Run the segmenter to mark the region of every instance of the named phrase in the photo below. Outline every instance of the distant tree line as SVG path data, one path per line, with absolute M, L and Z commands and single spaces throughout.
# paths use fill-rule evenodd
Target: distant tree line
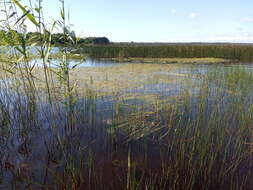
M 104 37 L 89 37 L 87 38 L 80 38 L 78 41 L 79 44 L 95 44 L 93 45 L 98 44 L 109 44 L 110 42 L 108 38 Z
M 70 32 L 71 38 L 67 39 L 66 39 L 62 33 L 53 33 L 51 37 L 51 43 L 57 46 L 59 46 L 65 44 L 69 44 L 67 43 L 71 41 L 69 40 L 73 40 L 77 43 L 76 44 L 81 46 L 84 45 L 103 45 L 110 44 L 110 42 L 108 38 L 104 37 L 94 37 L 82 38 L 76 37 L 75 33 L 76 32 L 72 31 Z M 9 32 L 3 31 L 5 30 L 0 30 L 0 44 L 3 45 L 7 44 L 6 42 L 10 40 L 14 43 L 17 38 L 23 36 L 28 43 L 32 43 L 38 41 L 40 37 L 40 33 L 36 32 L 30 32 L 24 35 L 14 31 Z M 49 31 L 48 34 L 49 36 Z
M 118 58 L 116 57 L 123 58 L 133 57 L 152 58 L 203 58 L 207 57 L 220 58 L 243 61 L 253 61 L 253 45 L 249 44 L 245 45 L 246 44 L 182 44 L 160 45 L 144 45 L 146 44 L 139 45 L 123 44 L 125 45 L 119 44 L 114 44 L 112 45 L 106 45 L 108 46 L 100 45 L 92 46 L 88 45 L 82 48 L 81 51 L 88 54 L 92 57 L 97 58 Z
M 183 44 L 177 43 L 169 44 L 155 43 L 149 44 L 141 43 L 143 44 L 129 43 L 117 43 L 113 44 L 105 37 L 98 37 L 80 38 L 76 37 L 74 32 L 70 32 L 71 38 L 69 39 L 64 38 L 63 33 L 56 33 L 52 34 L 51 39 L 51 43 L 56 46 L 60 46 L 64 44 L 67 45 L 69 40 L 74 40 L 79 48 L 78 53 L 85 53 L 89 55 L 94 58 L 126 58 L 131 57 L 154 58 L 203 58 L 207 57 L 220 58 L 243 61 L 253 61 L 253 44 L 227 44 L 193 43 Z M 30 32 L 24 35 L 14 31 L 5 32 L 7 31 L 0 30 L 0 45 L 11 44 L 15 44 L 15 41 L 18 40 L 23 39 L 30 43 L 38 42 L 40 34 L 37 32 Z

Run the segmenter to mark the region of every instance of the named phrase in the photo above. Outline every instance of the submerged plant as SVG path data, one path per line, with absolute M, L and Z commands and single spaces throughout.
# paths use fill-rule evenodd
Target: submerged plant
M 116 68 L 111 67 L 90 69 L 80 67 L 81 75 L 73 71 L 79 65 L 71 63 L 69 58 L 77 46 L 77 38 L 71 30 L 66 15 L 64 1 L 60 1 L 61 5 L 60 14 L 62 19 L 54 21 L 49 28 L 43 16 L 42 1 L 29 2 L 29 6 L 22 5 L 22 1 L 14 0 L 10 1 L 2 0 L 1 3 L 5 17 L 0 26 L 8 35 L 3 34 L 9 59 L 1 60 L 1 70 L 0 93 L 0 188 L 25 189 L 176 189 L 251 189 L 253 184 L 251 179 L 253 175 L 252 140 L 252 73 L 246 69 L 204 66 L 208 70 L 203 73 L 200 66 L 180 66 L 145 64 L 124 64 Z M 62 59 L 54 63 L 50 56 L 53 46 L 51 37 L 57 27 L 62 33 L 62 43 L 59 48 Z M 25 22 L 30 22 L 37 29 L 37 34 L 31 39 Z M 137 55 L 136 49 L 123 48 L 116 56 L 124 57 L 130 53 Z M 30 61 L 35 51 L 42 63 L 41 67 Z M 80 79 L 85 72 L 84 80 L 77 84 L 85 87 L 78 89 L 73 74 Z M 108 57 L 113 52 L 113 48 L 105 52 Z M 79 90 L 85 92 L 81 97 Z M 155 51 L 162 53 L 159 48 Z M 51 67 L 55 63 L 57 67 Z M 185 49 L 181 46 L 180 51 Z

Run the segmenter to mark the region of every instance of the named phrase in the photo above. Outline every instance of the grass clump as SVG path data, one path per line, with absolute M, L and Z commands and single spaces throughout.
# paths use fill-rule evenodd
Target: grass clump
M 132 57 L 130 58 L 103 58 L 106 60 L 110 60 L 122 62 L 141 63 L 161 63 L 168 64 L 172 63 L 187 64 L 208 64 L 217 63 L 215 64 L 222 63 L 227 63 L 231 62 L 231 60 L 219 58 L 144 58 Z
M 69 49 L 70 45 L 75 47 L 75 41 L 65 39 L 75 39 L 65 17 L 64 1 L 61 1 L 61 20 L 57 22 L 62 30 L 65 41 L 72 44 L 65 44 L 61 49 L 62 58 L 55 67 L 51 67 L 50 54 L 53 48 L 51 43 L 49 30 L 42 25 L 42 5 L 40 0 L 34 7 L 25 7 L 17 1 L 12 1 L 8 10 L 15 10 L 19 7 L 23 15 L 12 17 L 16 22 L 4 22 L 1 26 L 10 31 L 18 30 L 25 32 L 25 19 L 33 23 L 37 28 L 39 33 L 38 44 L 35 48 L 39 54 L 42 66 L 38 67 L 30 62 L 30 56 L 24 36 L 13 43 L 7 41 L 14 52 L 15 58 L 5 63 L 1 62 L 0 99 L 0 188 L 7 189 L 131 189 L 189 189 L 251 189 L 253 185 L 252 132 L 252 86 L 253 76 L 247 65 L 241 66 L 208 65 L 126 64 L 111 67 L 91 68 L 79 68 L 75 65 L 70 64 L 71 54 L 74 49 Z M 7 16 L 6 21 L 11 17 L 6 11 Z

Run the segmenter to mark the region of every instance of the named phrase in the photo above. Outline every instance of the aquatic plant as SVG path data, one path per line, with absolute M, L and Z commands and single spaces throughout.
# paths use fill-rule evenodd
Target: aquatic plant
M 0 63 L 1 70 L 0 75 L 0 188 L 7 189 L 186 189 L 251 189 L 253 185 L 252 135 L 252 85 L 253 77 L 252 72 L 247 66 L 197 65 L 122 64 L 117 67 L 95 68 L 78 68 L 78 62 L 74 66 L 69 63 L 70 54 L 75 50 L 76 38 L 68 26 L 63 0 L 61 1 L 60 20 L 54 22 L 49 29 L 45 27 L 42 10 L 42 1 L 25 6 L 19 1 L 6 1 L 1 1 L 6 17 L 1 23 L 1 27 L 8 31 L 12 38 L 6 39 L 6 53 L 13 58 Z M 61 29 L 64 36 L 63 44 L 60 48 L 62 59 L 56 67 L 51 67 L 50 53 L 53 47 L 50 39 L 56 25 Z M 34 40 L 34 45 L 30 46 L 26 37 L 27 33 L 25 23 L 32 22 L 38 31 L 38 35 Z M 30 62 L 34 47 L 43 62 L 42 67 L 37 67 L 36 63 Z M 156 56 L 167 54 L 158 48 L 153 52 L 148 48 L 142 48 L 144 55 Z M 180 46 L 183 56 L 191 57 L 184 48 Z M 224 51 L 218 52 L 225 58 L 230 57 Z M 136 48 L 126 50 L 139 55 Z M 125 51 L 121 55 L 127 55 Z

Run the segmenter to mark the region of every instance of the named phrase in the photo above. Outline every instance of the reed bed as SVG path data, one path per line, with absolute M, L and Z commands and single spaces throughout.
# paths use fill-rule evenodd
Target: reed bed
M 186 65 L 142 64 L 122 64 L 111 67 L 91 68 L 79 68 L 77 63 L 71 66 L 70 59 L 76 44 L 74 40 L 64 40 L 72 44 L 64 44 L 61 50 L 62 58 L 58 65 L 51 67 L 50 53 L 53 49 L 50 38 L 51 32 L 42 21 L 42 6 L 39 0 L 35 6 L 24 6 L 18 1 L 1 1 L 5 6 L 6 20 L 0 25 L 14 35 L 16 31 L 26 33 L 24 24 L 26 19 L 34 24 L 39 33 L 38 44 L 34 45 L 42 62 L 42 67 L 37 67 L 29 58 L 31 48 L 27 48 L 25 35 L 17 37 L 15 42 L 6 40 L 16 59 L 1 62 L 0 99 L 0 189 L 124 189 L 128 190 L 149 189 L 196 190 L 238 189 L 251 190 L 253 185 L 252 132 L 252 89 L 253 73 L 250 66 L 244 65 Z M 61 19 L 53 24 L 58 26 L 62 31 L 65 39 L 74 39 L 66 15 L 63 1 L 61 1 Z M 17 16 L 16 8 L 24 13 Z
M 176 95 L 169 95 L 165 97 L 160 94 L 135 91 L 125 92 L 121 87 L 114 93 L 106 95 L 98 91 L 86 89 L 86 94 L 77 96 L 72 115 L 72 129 L 70 129 L 66 115 L 68 111 L 64 103 L 63 98 L 59 100 L 55 99 L 51 106 L 46 97 L 46 89 L 37 90 L 36 103 L 31 104 L 29 97 L 21 86 L 16 85 L 20 79 L 12 79 L 10 83 L 5 77 L 1 85 L 1 131 L 2 151 L 1 164 L 2 188 L 61 189 L 153 189 L 251 189 L 252 185 L 252 117 L 252 96 L 251 81 L 253 77 L 252 73 L 245 69 L 238 67 L 229 68 L 216 66 L 217 68 L 210 67 L 204 74 L 200 74 L 199 68 L 188 68 L 192 73 L 177 79 L 177 83 L 185 87 Z M 168 86 L 173 85 L 175 81 L 171 80 Z M 153 80 L 153 84 L 159 84 L 159 81 Z M 134 84 L 132 89 L 137 89 Z M 101 72 L 105 69 L 100 67 Z M 89 67 L 87 71 L 93 70 Z
M 156 44 L 152 45 L 142 44 L 114 44 L 110 45 L 87 45 L 82 47 L 78 52 L 86 53 L 95 58 L 112 58 L 116 59 L 139 58 L 197 58 L 218 58 L 230 60 L 235 61 L 240 61 L 245 62 L 253 60 L 253 48 L 251 44 L 198 44 L 162 44 L 164 45 Z

